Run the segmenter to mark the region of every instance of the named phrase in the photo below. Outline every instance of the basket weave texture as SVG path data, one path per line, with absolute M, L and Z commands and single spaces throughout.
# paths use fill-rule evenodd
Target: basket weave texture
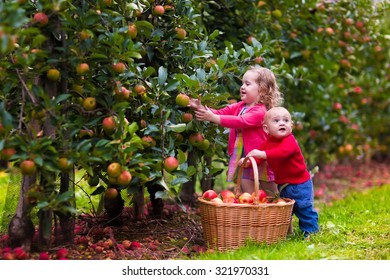
M 258 198 L 259 184 L 257 168 L 257 164 L 253 158 L 249 157 L 244 160 L 250 160 L 254 170 L 255 194 L 254 204 L 242 204 L 228 203 L 218 204 L 199 198 L 201 221 L 203 229 L 203 234 L 205 241 L 209 248 L 222 251 L 235 249 L 244 245 L 247 241 L 264 242 L 271 244 L 286 239 L 287 233 L 291 219 L 292 211 L 295 201 L 290 199 L 284 198 L 286 204 L 277 204 L 259 203 Z M 237 196 L 241 193 L 240 180 L 244 166 L 241 166 L 239 171 L 237 185 L 235 191 Z

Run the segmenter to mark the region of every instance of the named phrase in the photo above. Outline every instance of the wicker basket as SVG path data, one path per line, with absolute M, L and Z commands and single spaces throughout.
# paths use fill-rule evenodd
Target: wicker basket
M 286 238 L 291 218 L 293 206 L 296 201 L 285 198 L 286 204 L 275 204 L 259 203 L 258 198 L 259 182 L 258 178 L 257 165 L 254 158 L 250 157 L 245 159 L 250 161 L 254 169 L 255 193 L 255 199 L 254 204 L 242 204 L 228 203 L 218 204 L 199 198 L 201 219 L 203 230 L 204 239 L 209 248 L 222 251 L 226 250 L 235 249 L 244 245 L 249 240 L 257 242 L 265 242 L 269 244 L 275 243 Z M 235 191 L 237 196 L 241 191 L 240 183 L 243 167 L 239 170 L 237 186 Z

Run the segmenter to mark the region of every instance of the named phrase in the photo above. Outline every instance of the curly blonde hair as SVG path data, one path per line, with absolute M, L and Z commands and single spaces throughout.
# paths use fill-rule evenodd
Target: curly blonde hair
M 267 68 L 256 66 L 251 66 L 247 71 L 253 71 L 259 75 L 256 81 L 259 86 L 260 102 L 264 104 L 268 110 L 273 107 L 283 105 L 284 100 L 283 95 L 284 94 L 279 91 L 279 87 L 277 83 L 276 78 L 273 72 Z

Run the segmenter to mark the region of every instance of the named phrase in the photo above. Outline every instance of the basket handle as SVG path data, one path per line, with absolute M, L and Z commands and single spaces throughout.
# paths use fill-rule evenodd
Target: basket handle
M 241 193 L 242 189 L 241 188 L 241 179 L 244 167 L 245 166 L 247 161 L 249 160 L 251 163 L 253 169 L 254 175 L 254 191 L 255 195 L 254 200 L 254 204 L 257 205 L 259 204 L 258 191 L 259 193 L 259 180 L 257 163 L 253 157 L 245 157 L 243 164 L 240 166 L 238 174 L 236 190 L 236 195 L 240 193 Z

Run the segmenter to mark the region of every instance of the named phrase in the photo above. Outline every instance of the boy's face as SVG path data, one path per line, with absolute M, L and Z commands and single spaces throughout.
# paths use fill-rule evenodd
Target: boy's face
M 278 108 L 273 108 L 269 110 L 266 114 L 265 121 L 265 123 L 263 127 L 266 133 L 276 138 L 283 138 L 291 134 L 292 132 L 292 122 L 290 113 L 284 108 L 276 107 Z

